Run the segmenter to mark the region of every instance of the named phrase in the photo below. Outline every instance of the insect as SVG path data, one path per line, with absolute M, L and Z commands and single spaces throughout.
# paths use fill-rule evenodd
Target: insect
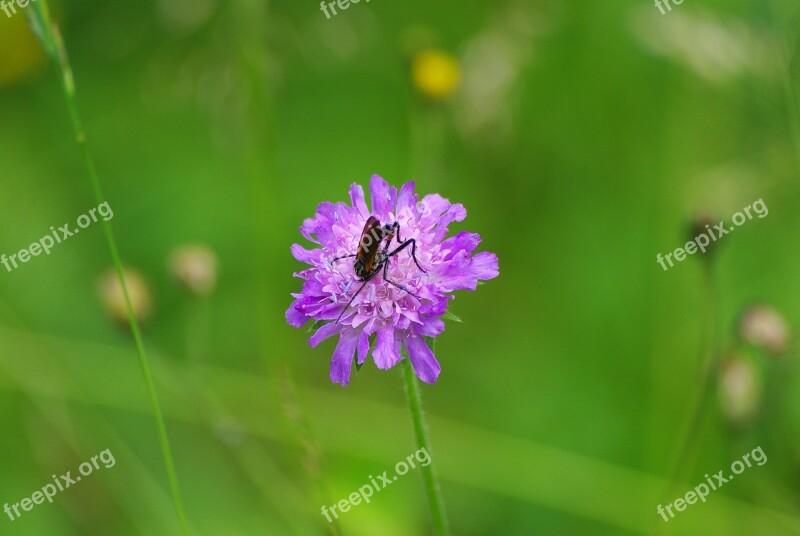
M 355 257 L 354 271 L 359 281 L 363 283 L 342 311 L 336 321 L 337 324 L 345 312 L 371 279 L 377 275 L 382 269 L 384 281 L 406 292 L 421 301 L 419 297 L 399 283 L 392 281 L 387 277 L 390 259 L 405 249 L 410 245 L 412 259 L 421 272 L 427 273 L 420 265 L 416 257 L 416 242 L 413 238 L 403 241 L 400 235 L 400 226 L 398 222 L 383 224 L 374 216 L 370 216 L 363 229 L 359 243 L 357 253 L 334 258 L 331 262 L 336 262 L 342 259 Z M 399 245 L 395 250 L 389 251 L 392 240 L 396 237 Z

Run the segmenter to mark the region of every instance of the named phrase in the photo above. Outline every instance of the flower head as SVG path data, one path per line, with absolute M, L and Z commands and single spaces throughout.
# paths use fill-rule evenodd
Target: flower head
M 302 236 L 320 246 L 310 250 L 296 244 L 290 249 L 295 258 L 311 267 L 294 275 L 304 280 L 302 292 L 292 295 L 296 299 L 286 313 L 288 323 L 299 328 L 310 319 L 324 323 L 308 340 L 312 347 L 331 336 L 340 335 L 332 358 L 330 376 L 333 382 L 347 385 L 355 355 L 358 366 L 362 365 L 370 353 L 378 369 L 389 369 L 402 360 L 401 349 L 405 348 L 416 375 L 424 382 L 434 383 L 442 369 L 423 337 L 436 337 L 444 331 L 443 317 L 454 290 L 475 290 L 479 280 L 492 279 L 499 274 L 497 256 L 487 252 L 473 254 L 480 242 L 479 235 L 465 231 L 447 238 L 449 223 L 465 219 L 466 211 L 461 204 L 452 204 L 437 194 L 426 195 L 419 203 L 412 182 L 404 184 L 399 191 L 375 174 L 370 181 L 371 212 L 367 205 L 362 187 L 354 183 L 350 188 L 351 205 L 326 202 L 319 205 L 314 218 L 305 220 L 300 229 Z M 366 221 L 372 216 L 378 219 L 387 234 L 380 235 L 375 259 L 359 277 L 355 268 L 361 259 L 353 255 L 359 250 Z M 393 254 L 402 244 L 407 246 Z M 388 234 L 393 226 L 397 233 Z

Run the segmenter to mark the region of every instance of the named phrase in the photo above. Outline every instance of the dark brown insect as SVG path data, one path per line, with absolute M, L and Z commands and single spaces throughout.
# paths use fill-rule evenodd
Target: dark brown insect
M 422 273 L 427 273 L 420 265 L 416 257 L 416 242 L 413 238 L 403 241 L 400 235 L 400 226 L 398 222 L 382 225 L 376 217 L 370 216 L 363 229 L 356 254 L 334 258 L 332 262 L 347 258 L 355 257 L 354 271 L 359 281 L 363 283 L 342 311 L 336 320 L 337 324 L 345 312 L 370 280 L 382 270 L 384 281 L 410 294 L 419 301 L 419 297 L 400 284 L 387 278 L 390 258 L 396 255 L 410 245 L 412 259 Z M 400 245 L 390 253 L 389 249 L 392 241 L 395 237 Z

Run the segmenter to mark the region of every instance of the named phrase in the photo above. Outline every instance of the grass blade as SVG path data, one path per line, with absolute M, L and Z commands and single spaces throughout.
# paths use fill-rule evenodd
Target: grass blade
M 27 13 L 29 23 L 33 32 L 39 39 L 46 52 L 56 65 L 76 141 L 79 145 L 97 205 L 102 204 L 105 200 L 93 160 L 87 144 L 75 97 L 75 85 L 69 61 L 59 29 L 50 18 L 46 0 L 41 0 L 31 6 Z M 133 335 L 158 432 L 173 499 L 181 530 L 184 535 L 189 535 L 189 530 L 176 470 L 163 416 L 156 391 L 137 319 L 134 313 L 123 272 L 121 259 L 110 222 L 103 219 L 102 224 L 114 267 L 122 289 L 131 331 Z

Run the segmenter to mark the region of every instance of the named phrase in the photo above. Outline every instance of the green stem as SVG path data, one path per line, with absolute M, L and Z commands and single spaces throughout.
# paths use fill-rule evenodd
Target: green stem
M 416 377 L 409 359 L 407 357 L 403 362 L 404 376 L 407 396 L 418 448 L 423 449 L 430 455 L 430 450 L 420 393 Z M 450 533 L 440 486 L 434 468 L 433 461 L 429 464 L 421 468 L 427 496 L 433 519 L 434 528 L 436 536 L 449 536 Z
M 700 371 L 700 389 L 682 443 L 673 472 L 673 485 L 678 485 L 685 478 L 692 468 L 692 461 L 690 457 L 702 428 L 703 418 L 706 413 L 718 376 L 721 353 L 718 338 L 717 301 L 716 284 L 713 259 L 709 259 L 704 264 L 704 285 L 706 289 L 706 305 L 705 338 L 701 351 L 702 359 Z
M 164 461 L 168 475 L 172 494 L 181 530 L 184 535 L 189 535 L 189 529 L 173 458 L 162 413 L 137 319 L 134 313 L 129 293 L 124 276 L 123 267 L 116 242 L 110 222 L 103 219 L 102 225 L 115 270 L 122 289 L 130 327 L 134 340 L 157 427 Z M 57 54 L 57 69 L 66 101 L 76 141 L 80 148 L 89 177 L 96 203 L 100 206 L 105 200 L 92 157 L 89 150 L 77 107 L 73 77 L 67 54 L 57 26 L 51 23 L 49 16 L 45 15 L 44 20 L 53 51 Z
M 189 295 L 184 305 L 185 309 L 185 329 L 186 351 L 185 356 L 186 362 L 196 365 L 205 363 L 206 352 L 205 351 L 209 346 L 208 336 L 210 323 L 209 318 L 209 300 L 208 296 L 201 296 Z

